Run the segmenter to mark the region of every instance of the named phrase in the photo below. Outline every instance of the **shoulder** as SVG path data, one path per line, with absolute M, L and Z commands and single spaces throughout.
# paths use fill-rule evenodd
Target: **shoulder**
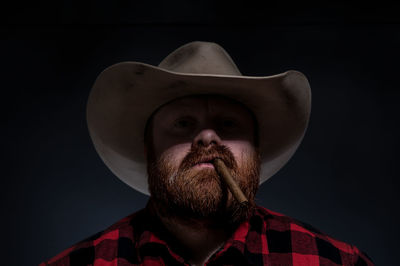
M 252 223 L 260 223 L 260 219 L 263 224 L 265 235 L 267 239 L 268 247 L 270 252 L 283 253 L 290 253 L 293 258 L 297 257 L 300 261 L 305 261 L 310 263 L 313 259 L 317 259 L 321 262 L 331 263 L 332 261 L 340 265 L 354 265 L 358 263 L 365 263 L 359 265 L 373 265 L 371 261 L 366 254 L 362 252 L 355 246 L 336 239 L 322 232 L 316 228 L 308 224 L 287 216 L 283 214 L 269 210 L 263 207 L 258 206 L 255 214 L 250 221 L 250 228 Z
M 143 219 L 145 219 L 143 209 L 126 217 L 115 223 L 106 229 L 81 241 L 65 250 L 49 260 L 40 264 L 40 266 L 49 265 L 75 265 L 75 262 L 79 262 L 79 265 L 87 265 L 91 264 L 97 260 L 111 261 L 115 259 L 123 259 L 124 254 L 123 249 L 129 249 L 135 247 L 136 235 L 140 234 L 139 229 L 134 226 Z M 125 259 L 129 261 L 130 257 Z

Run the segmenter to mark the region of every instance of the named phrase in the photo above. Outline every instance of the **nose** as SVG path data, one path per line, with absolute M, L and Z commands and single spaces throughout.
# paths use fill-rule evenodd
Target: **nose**
M 192 146 L 202 146 L 207 147 L 211 145 L 221 145 L 221 140 L 220 138 L 214 130 L 210 129 L 203 129 L 203 130 L 199 132 L 193 140 Z

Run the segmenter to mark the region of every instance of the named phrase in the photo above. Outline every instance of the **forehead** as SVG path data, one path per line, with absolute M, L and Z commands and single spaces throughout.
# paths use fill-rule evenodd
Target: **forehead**
M 179 98 L 172 101 L 164 105 L 156 111 L 155 116 L 161 116 L 169 114 L 178 113 L 201 113 L 205 112 L 209 114 L 215 114 L 222 113 L 241 116 L 245 115 L 251 117 L 253 116 L 252 112 L 244 105 L 241 103 L 232 99 L 221 96 L 215 95 L 197 95 L 195 96 L 191 96 Z

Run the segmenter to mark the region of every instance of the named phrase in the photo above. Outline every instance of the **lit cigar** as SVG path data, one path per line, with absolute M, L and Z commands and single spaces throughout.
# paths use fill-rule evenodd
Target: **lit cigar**
M 235 182 L 230 173 L 224 162 L 220 159 L 219 158 L 215 158 L 213 162 L 213 164 L 218 174 L 221 176 L 225 183 L 228 187 L 232 194 L 239 203 L 244 206 L 248 204 L 248 200 L 247 199 L 236 182 Z

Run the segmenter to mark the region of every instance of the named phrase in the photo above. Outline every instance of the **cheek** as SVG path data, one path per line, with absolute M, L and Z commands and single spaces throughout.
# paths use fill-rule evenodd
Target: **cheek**
M 229 147 L 235 158 L 239 164 L 246 160 L 250 155 L 255 153 L 255 149 L 253 145 L 249 142 L 245 141 L 232 141 L 228 143 L 223 143 L 228 147 Z
M 171 162 L 174 162 L 174 164 L 179 165 L 190 150 L 190 144 L 180 144 L 168 148 L 163 151 L 159 156 L 165 159 L 166 159 Z

